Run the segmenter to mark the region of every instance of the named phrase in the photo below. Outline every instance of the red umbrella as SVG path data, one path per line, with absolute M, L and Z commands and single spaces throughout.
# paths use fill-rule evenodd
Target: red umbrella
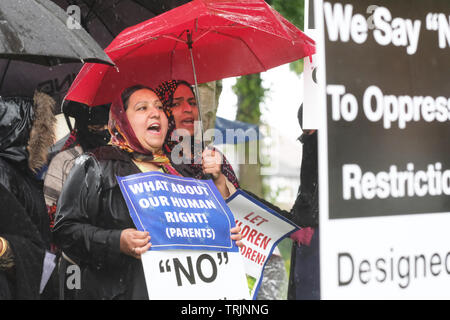
M 132 27 L 126 29 L 115 38 L 105 51 L 116 64 L 117 68 L 96 64 L 85 64 L 69 90 L 66 99 L 80 102 L 91 106 L 109 103 L 125 88 L 135 84 L 142 84 L 153 87 L 166 80 L 175 79 L 183 79 L 193 83 L 202 83 L 235 76 L 261 72 L 277 66 L 297 60 L 315 53 L 314 41 L 305 35 L 262 0 L 195 0 L 186 4 Z

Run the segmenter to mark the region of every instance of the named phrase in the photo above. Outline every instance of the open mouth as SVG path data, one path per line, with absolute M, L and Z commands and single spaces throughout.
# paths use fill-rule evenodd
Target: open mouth
M 150 125 L 147 129 L 149 131 L 155 134 L 159 134 L 161 132 L 161 128 L 160 124 L 156 123 L 154 123 Z
M 193 126 L 194 124 L 194 118 L 186 118 L 182 120 L 181 123 L 182 124 L 186 126 Z

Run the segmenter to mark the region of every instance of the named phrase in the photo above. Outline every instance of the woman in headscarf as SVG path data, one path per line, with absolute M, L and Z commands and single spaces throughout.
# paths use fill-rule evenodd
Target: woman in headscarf
M 5 272 L 10 292 L 9 298 L 26 299 L 40 299 L 40 284 L 45 251 L 50 249 L 50 225 L 44 200 L 41 181 L 35 175 L 47 162 L 48 149 L 54 143 L 54 127 L 56 120 L 53 114 L 53 110 L 55 103 L 52 98 L 43 93 L 36 92 L 33 99 L 22 97 L 0 97 L 0 183 L 10 194 L 2 193 L 0 200 L 3 206 L 0 218 L 0 273 Z M 16 221 L 20 221 L 20 227 Z
M 81 288 L 77 291 L 76 298 L 83 299 L 149 299 L 140 258 L 151 246 L 149 232 L 136 231 L 115 176 L 125 176 L 148 171 L 159 171 L 174 175 L 180 175 L 172 166 L 169 159 L 163 153 L 162 148 L 168 129 L 167 111 L 153 90 L 142 86 L 134 86 L 123 91 L 120 97 L 112 103 L 110 110 L 109 128 L 111 135 L 111 145 L 98 148 L 91 153 L 78 158 L 63 188 L 58 205 L 56 221 L 53 231 L 57 243 L 67 255 L 81 267 Z M 240 234 L 230 236 L 234 240 L 240 240 Z M 239 232 L 232 228 L 231 233 Z
M 199 111 L 194 92 L 191 85 L 187 82 L 183 80 L 172 80 L 163 82 L 159 85 L 156 91 L 160 99 L 169 112 L 169 132 L 184 130 L 185 136 L 189 136 L 189 140 L 187 148 L 182 147 L 178 148 L 182 142 L 182 137 L 175 135 L 167 135 L 164 147 L 164 152 L 172 159 L 172 164 L 182 175 L 193 177 L 197 179 L 207 179 L 210 172 L 204 169 L 204 161 L 202 161 L 205 155 L 210 155 L 217 161 L 222 162 L 220 172 L 211 176 L 214 181 L 221 181 L 222 185 L 222 190 L 229 195 L 233 193 L 239 187 L 239 183 L 233 169 L 225 157 L 217 149 L 210 147 L 203 149 L 202 141 L 196 140 L 194 134 L 195 123 L 199 117 Z M 176 161 L 175 157 L 180 157 L 182 161 Z

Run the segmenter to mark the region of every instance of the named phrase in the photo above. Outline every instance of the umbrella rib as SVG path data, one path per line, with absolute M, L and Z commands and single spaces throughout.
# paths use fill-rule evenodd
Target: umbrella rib
M 173 78 L 173 58 L 175 50 L 178 44 L 181 42 L 185 44 L 188 44 L 184 41 L 182 41 L 176 40 L 174 45 L 173 48 L 170 53 L 169 66 L 169 70 L 170 78 Z M 178 36 L 178 38 L 179 40 L 182 36 L 186 31 L 187 30 L 183 30 Z
M 206 29 L 204 29 L 200 30 L 204 33 L 202 33 L 194 39 L 193 38 L 193 43 L 197 42 L 199 40 L 205 36 L 210 32 L 211 32 L 212 29 L 210 28 Z
M 72 36 L 70 38 L 72 39 L 66 39 L 66 43 L 67 42 L 69 47 L 72 48 L 73 52 L 78 54 L 78 59 L 84 63 L 83 59 L 78 52 L 78 51 L 74 45 L 73 47 L 71 40 L 76 41 L 79 45 L 80 43 L 79 47 L 84 50 L 85 53 L 89 53 L 84 49 L 84 42 L 72 33 L 68 33 L 68 35 Z M 47 15 L 52 16 L 53 14 L 50 10 L 40 3 L 36 2 L 37 6 L 38 4 L 42 10 L 43 13 L 44 11 Z M 59 19 L 58 19 L 64 26 L 66 22 Z M 59 26 L 54 26 L 57 27 Z M 61 57 L 64 58 L 66 57 Z
M 0 90 L 2 89 L 4 81 L 6 77 L 6 75 L 8 71 L 11 61 L 11 59 L 8 59 L 8 62 L 6 66 L 5 71 L 2 77 L 0 84 Z
M 284 27 L 280 22 L 278 18 L 274 12 L 273 13 L 273 9 L 270 5 L 266 4 L 268 7 L 269 5 L 269 10 L 268 10 L 271 14 L 274 19 L 275 20 L 277 21 L 280 26 L 281 24 L 281 28 L 286 36 L 288 38 L 292 41 L 293 40 L 291 36 L 289 35 Z
M 185 41 L 177 39 L 176 36 L 160 35 L 162 36 L 155 37 L 151 37 L 150 35 L 149 39 L 142 40 L 140 44 L 136 47 L 132 49 L 123 56 L 121 58 L 125 57 L 137 50 L 143 46 L 149 41 L 153 41 L 163 37 L 167 38 L 171 40 L 176 40 L 179 42 L 186 43 Z M 139 43 L 140 42 L 134 42 L 136 43 L 131 43 L 127 45 L 123 46 L 114 49 L 106 50 L 109 48 L 105 49 L 105 52 L 111 52 L 111 53 L 125 48 L 128 47 L 133 46 Z
M 165 38 L 176 41 L 182 43 L 186 44 L 186 41 L 183 40 L 173 36 L 167 35 L 161 35 L 161 38 Z
M 85 2 L 87 1 L 83 1 L 86 6 L 87 6 L 89 11 L 87 12 L 86 16 L 86 20 L 88 19 L 90 14 L 92 13 L 90 12 L 94 12 L 93 9 L 95 6 L 95 2 L 91 2 L 93 3 L 90 5 L 87 3 Z
M 114 33 L 112 31 L 105 22 L 105 20 L 104 22 L 99 14 L 94 10 L 93 9 L 95 6 L 95 2 L 93 2 L 91 6 L 83 0 L 83 2 L 89 9 L 89 11 L 87 15 L 86 16 L 86 20 L 91 12 L 101 23 L 105 28 L 107 31 L 111 36 L 113 38 L 115 37 Z M 87 28 L 87 25 L 86 26 Z

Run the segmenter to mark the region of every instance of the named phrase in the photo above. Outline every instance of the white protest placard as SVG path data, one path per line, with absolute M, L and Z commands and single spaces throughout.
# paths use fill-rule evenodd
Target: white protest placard
M 262 279 L 263 271 L 264 267 L 273 251 L 279 242 L 288 235 L 298 230 L 297 226 L 260 202 L 250 196 L 240 189 L 227 200 L 228 205 L 235 217 L 237 226 L 240 226 L 244 245 L 240 250 L 241 254 L 244 259 L 244 265 L 248 283 L 252 298 L 255 299 Z
M 154 251 L 150 250 L 142 256 L 145 277 L 150 301 L 151 300 L 245 300 L 250 299 L 249 291 L 246 280 L 242 258 L 239 252 L 219 252 L 196 250 L 172 250 Z

